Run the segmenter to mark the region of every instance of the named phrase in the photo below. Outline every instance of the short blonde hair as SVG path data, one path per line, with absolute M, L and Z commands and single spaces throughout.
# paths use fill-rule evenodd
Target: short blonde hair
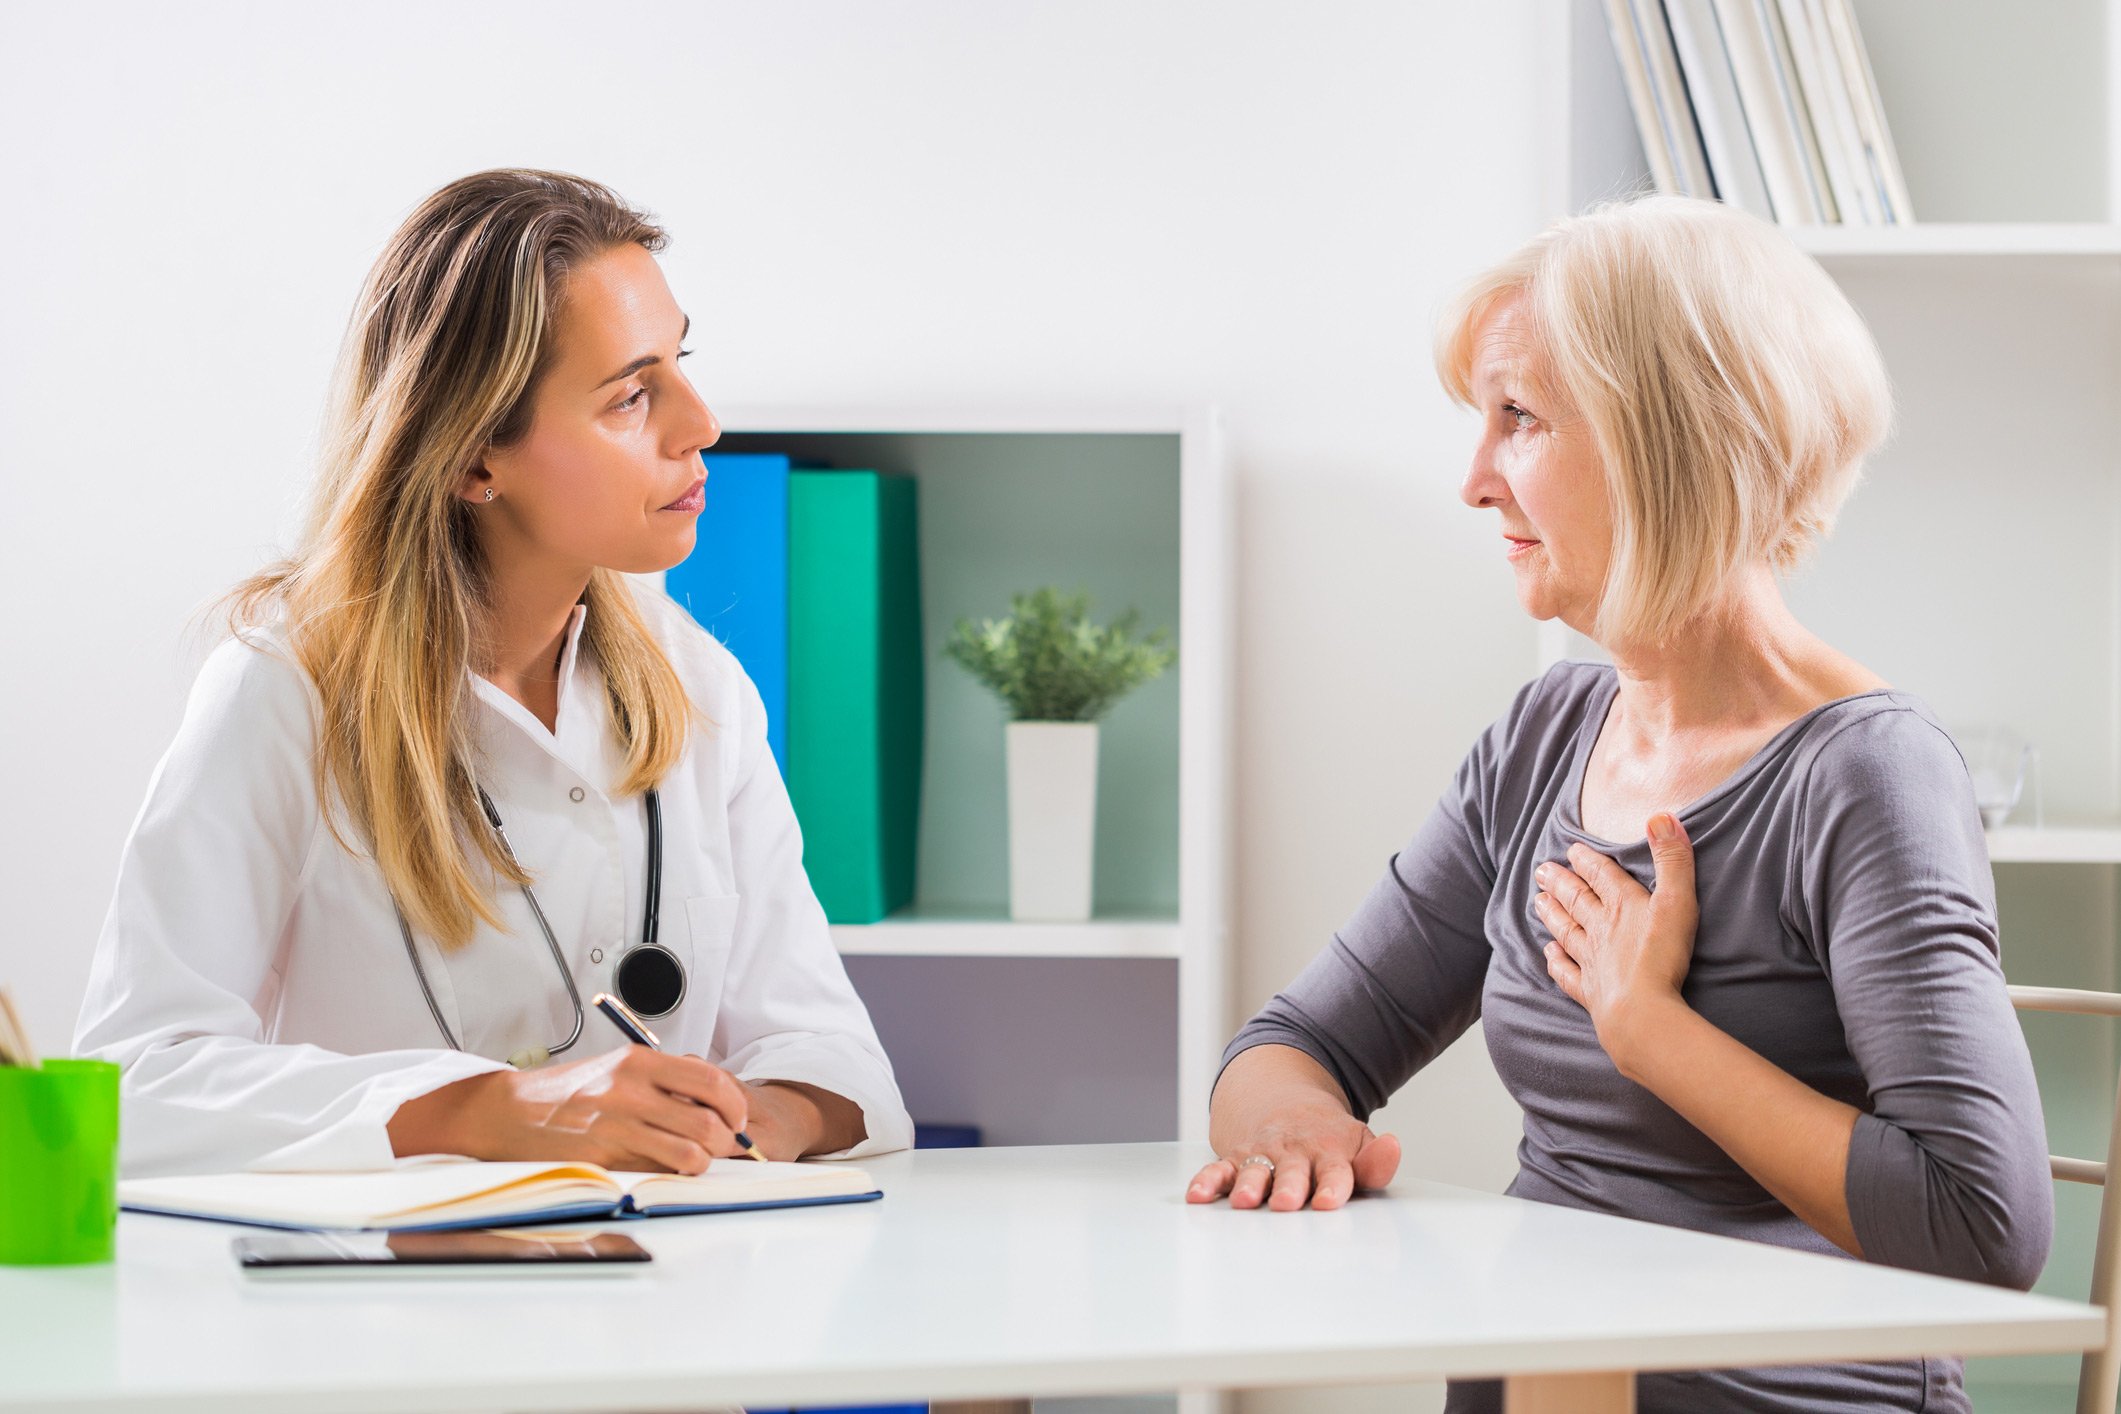
M 1868 454 L 1883 441 L 1891 421 L 1891 394 L 1882 359 L 1865 324 L 1836 284 L 1778 228 L 1714 201 L 1655 195 L 1602 205 L 1552 226 L 1466 286 L 1439 323 L 1435 363 L 1452 398 L 1473 407 L 1472 373 L 1478 333 L 1497 305 L 1520 293 L 1557 396 L 1587 422 L 1604 465 L 1615 540 L 1594 633 L 1602 641 L 1663 641 L 1706 608 L 1750 565 L 1794 569 L 1829 531 Z

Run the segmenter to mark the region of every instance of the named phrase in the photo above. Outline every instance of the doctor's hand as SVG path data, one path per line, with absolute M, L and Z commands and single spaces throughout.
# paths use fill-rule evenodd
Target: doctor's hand
M 1194 1204 L 1212 1203 L 1227 1194 L 1233 1208 L 1293 1211 L 1307 1206 L 1326 1211 L 1343 1205 L 1358 1188 L 1375 1189 L 1390 1183 L 1402 1154 L 1397 1137 L 1377 1134 L 1350 1113 L 1336 1083 L 1314 1059 L 1291 1047 L 1262 1044 L 1242 1052 L 1230 1062 L 1217 1084 L 1211 1105 L 1211 1141 L 1220 1157 L 1202 1168 L 1187 1187 L 1186 1200 Z
M 667 1054 L 636 1045 L 580 1061 L 528 1071 L 508 1070 L 467 1078 L 404 1103 L 388 1124 L 396 1154 L 452 1153 L 493 1160 L 584 1160 L 617 1169 L 702 1173 L 714 1157 L 740 1154 L 734 1135 L 748 1121 L 750 1092 L 730 1075 L 696 1056 Z

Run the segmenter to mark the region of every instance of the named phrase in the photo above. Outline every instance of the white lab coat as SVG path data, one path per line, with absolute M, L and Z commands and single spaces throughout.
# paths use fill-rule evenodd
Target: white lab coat
M 198 676 L 175 740 L 158 766 L 126 847 L 77 1028 L 76 1051 L 124 1066 L 121 1146 L 127 1175 L 230 1170 L 377 1167 L 394 1159 L 385 1124 L 403 1101 L 473 1074 L 505 1069 L 507 1055 L 565 1038 L 574 1016 L 555 963 L 519 889 L 503 884 L 496 899 L 510 931 L 481 927 L 468 947 L 450 953 L 416 938 L 436 1002 L 465 1051 L 448 1050 L 416 981 L 382 877 L 371 858 L 344 849 L 324 824 L 313 781 L 316 691 L 273 629 L 254 629 L 219 646 Z M 732 656 L 658 591 L 638 588 L 641 610 L 709 725 L 695 726 L 682 762 L 660 787 L 664 846 L 660 940 L 685 963 L 688 991 L 675 1011 L 652 1023 L 666 1050 L 699 1054 L 742 1079 L 808 1082 L 860 1106 L 868 1133 L 850 1156 L 908 1147 L 912 1126 L 866 1010 L 848 981 L 803 868 L 799 828 L 766 739 L 762 699 Z M 554 732 L 488 681 L 473 675 L 480 782 L 494 800 L 584 999 L 608 989 L 619 953 L 640 936 L 645 886 L 645 818 L 641 796 L 613 797 L 623 760 L 593 656 L 579 651 L 586 607 L 570 622 Z M 626 1044 L 614 1027 L 591 1007 L 578 1043 L 553 1063 L 582 1059 Z

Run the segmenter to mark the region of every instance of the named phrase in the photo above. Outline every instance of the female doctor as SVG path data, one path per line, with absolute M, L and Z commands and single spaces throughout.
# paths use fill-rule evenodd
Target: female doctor
M 122 1064 L 127 1173 L 376 1167 L 413 1153 L 561 1160 L 697 1173 L 747 1135 L 771 1158 L 905 1148 L 912 1130 L 888 1062 L 840 964 L 803 869 L 799 829 L 767 743 L 760 696 L 732 657 L 665 597 L 626 580 L 677 565 L 693 548 L 715 419 L 678 367 L 688 326 L 654 259 L 665 233 L 602 186 L 562 174 L 502 169 L 460 179 L 430 197 L 393 236 L 362 291 L 341 355 L 314 507 L 299 552 L 234 591 L 231 636 L 204 666 L 128 841 L 78 1027 L 77 1051 Z M 630 1045 L 584 998 L 615 992 L 658 1032 L 664 1051 Z

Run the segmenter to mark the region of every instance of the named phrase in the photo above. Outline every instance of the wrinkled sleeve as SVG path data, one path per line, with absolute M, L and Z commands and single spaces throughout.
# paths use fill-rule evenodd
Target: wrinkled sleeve
M 500 1064 L 441 1048 L 345 1055 L 314 1046 L 269 1043 L 261 1010 L 275 985 L 280 944 L 323 829 L 311 773 L 314 731 L 310 693 L 298 667 L 240 639 L 222 644 L 200 671 L 174 741 L 157 767 L 122 855 L 114 895 L 96 949 L 75 1036 L 75 1053 L 121 1065 L 121 1153 L 126 1176 L 247 1169 L 360 1169 L 392 1164 L 387 1122 L 405 1100 Z
M 1383 876 L 1351 917 L 1299 976 L 1242 1027 L 1223 1055 L 1223 1067 L 1243 1051 L 1265 1043 L 1295 1047 L 1318 1061 L 1339 1083 L 1353 1112 L 1363 1120 L 1477 1020 L 1490 953 L 1484 916 L 1496 879 L 1493 826 L 1499 773 L 1512 735 L 1538 685 L 1536 681 L 1520 691 L 1510 711 L 1484 731 L 1411 841 L 1390 858 Z
M 1852 1135 L 1845 1190 L 1855 1234 L 1867 1259 L 1889 1265 L 2018 1288 L 2030 1288 L 2048 1257 L 2054 1209 L 2043 1117 L 2033 1067 L 2001 970 L 1991 866 L 1966 766 L 1945 732 L 1913 711 L 1892 711 L 1853 722 L 1824 746 L 1813 764 L 1806 798 L 1801 887 L 1814 944 L 1830 978 L 1850 1051 L 1862 1071 L 1870 1100 Z
M 739 754 L 728 810 L 732 855 L 741 902 L 713 1048 L 726 1069 L 746 1081 L 779 1080 L 812 1085 L 855 1103 L 863 1113 L 867 1136 L 856 1146 L 824 1157 L 856 1157 L 911 1147 L 912 1122 L 866 1008 L 847 976 L 803 866 L 803 841 L 792 804 L 768 745 L 764 707 L 757 689 L 731 659 L 727 669 L 741 677 L 742 721 L 736 734 Z

